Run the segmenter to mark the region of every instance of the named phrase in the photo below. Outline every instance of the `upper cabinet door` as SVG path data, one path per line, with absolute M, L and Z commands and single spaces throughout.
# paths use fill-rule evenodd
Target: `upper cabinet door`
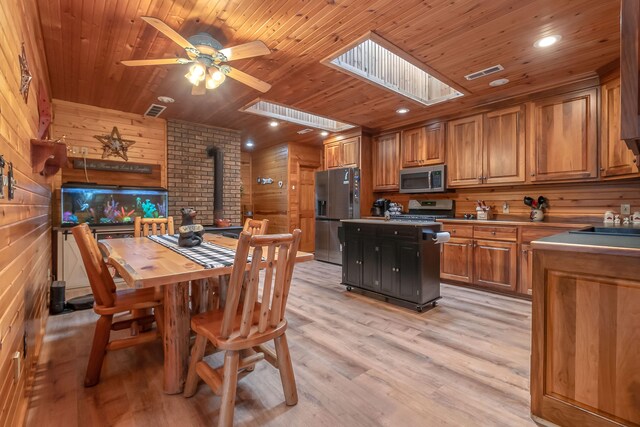
M 360 141 L 360 137 L 354 137 L 341 141 L 341 155 L 342 167 L 359 167 Z
M 326 144 L 325 147 L 325 169 L 337 168 L 341 166 L 341 145 L 339 141 L 334 143 Z
M 447 141 L 448 181 L 448 187 L 477 185 L 482 183 L 482 114 L 452 121 L 448 122 Z
M 633 153 L 624 141 L 620 139 L 620 109 L 621 103 L 620 80 L 616 79 L 603 85 L 601 89 L 601 122 L 600 169 L 602 177 L 606 177 L 635 174 L 638 173 L 638 167 L 634 163 L 636 159 Z
M 596 89 L 590 90 L 548 98 L 532 103 L 532 136 L 529 167 L 531 181 L 556 181 L 597 178 L 597 136 Z
M 484 120 L 483 181 L 486 184 L 525 182 L 525 106 L 519 106 L 487 113 Z
M 400 153 L 400 139 L 398 133 L 393 133 L 374 138 L 373 143 L 372 164 L 373 186 L 373 191 L 389 191 L 398 190 L 399 186 Z
M 444 123 L 436 123 L 429 126 L 406 130 L 402 132 L 401 150 L 402 152 L 402 168 L 439 164 L 444 163 L 444 144 L 445 128 Z

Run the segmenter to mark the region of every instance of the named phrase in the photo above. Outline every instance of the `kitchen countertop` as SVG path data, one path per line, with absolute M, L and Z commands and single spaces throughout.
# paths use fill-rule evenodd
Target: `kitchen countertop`
M 533 249 L 566 251 L 602 254 L 640 257 L 640 235 L 605 235 L 593 233 L 579 233 L 565 232 L 558 234 L 542 238 L 532 242 Z M 600 227 L 613 228 L 624 227 L 640 229 L 638 224 L 629 226 L 611 225 L 607 226 L 599 225 Z
M 446 219 L 438 219 L 438 221 L 445 223 L 472 224 L 470 225 L 483 225 L 487 224 L 494 225 L 506 225 L 525 226 L 548 227 L 558 227 L 575 228 L 577 229 L 589 227 L 593 225 L 593 223 L 562 221 L 539 221 L 537 222 L 525 220 L 501 220 L 497 219 L 483 220 L 479 220 L 475 219 L 469 220 L 461 218 L 448 218 Z
M 374 219 L 362 218 L 364 219 L 355 219 L 341 220 L 341 222 L 349 223 L 370 224 L 380 225 L 407 226 L 417 227 L 432 226 L 436 225 L 440 226 L 442 223 L 431 221 L 392 221 L 394 220 L 385 221 L 384 218 Z

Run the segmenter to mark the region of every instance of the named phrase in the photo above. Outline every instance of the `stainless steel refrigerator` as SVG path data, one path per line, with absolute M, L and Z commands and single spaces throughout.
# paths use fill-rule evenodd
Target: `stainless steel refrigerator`
M 341 265 L 342 261 L 341 247 L 338 236 L 338 230 L 341 219 L 352 219 L 360 217 L 360 170 L 356 168 L 339 168 L 316 172 L 315 179 L 316 210 L 315 215 L 316 226 L 315 247 L 315 259 Z

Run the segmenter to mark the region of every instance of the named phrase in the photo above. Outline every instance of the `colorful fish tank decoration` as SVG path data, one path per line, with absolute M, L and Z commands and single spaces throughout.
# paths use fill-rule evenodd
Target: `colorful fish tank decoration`
M 61 217 L 63 226 L 72 226 L 83 223 L 94 225 L 120 225 L 133 223 L 136 217 L 149 218 L 166 218 L 167 212 L 168 194 L 166 189 L 158 188 L 140 188 L 116 186 L 107 186 L 72 184 L 64 184 L 61 189 Z

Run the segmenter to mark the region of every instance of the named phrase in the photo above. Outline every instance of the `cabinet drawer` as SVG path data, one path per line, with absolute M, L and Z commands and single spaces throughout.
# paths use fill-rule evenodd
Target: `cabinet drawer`
M 521 233 L 521 243 L 525 244 L 538 239 L 560 233 L 570 230 L 570 228 L 558 227 L 523 227 Z
M 517 241 L 517 227 L 508 227 L 500 226 L 496 227 L 492 226 L 474 226 L 474 238 L 483 239 L 505 240 L 510 241 Z
M 374 226 L 368 225 L 352 224 L 347 225 L 345 230 L 346 234 L 355 235 L 365 235 L 370 236 L 375 235 L 376 227 Z
M 442 228 L 444 232 L 445 231 L 450 233 L 452 238 L 456 237 L 461 238 L 473 238 L 473 225 L 467 225 L 453 224 L 445 223 Z
M 383 238 L 397 238 L 417 240 L 417 230 L 415 227 L 407 226 L 383 226 L 379 231 L 379 236 Z

